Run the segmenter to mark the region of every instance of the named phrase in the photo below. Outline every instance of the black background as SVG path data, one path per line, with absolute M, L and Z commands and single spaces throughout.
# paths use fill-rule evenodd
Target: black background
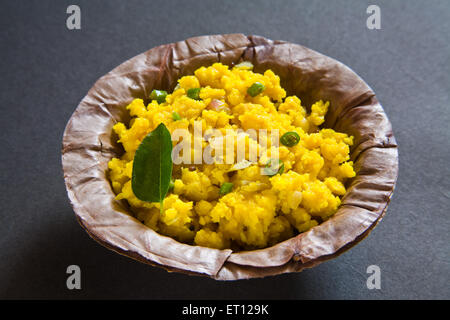
M 0 298 L 114 298 L 165 298 L 292 299 L 302 298 L 323 299 L 415 299 L 450 298 L 450 221 L 449 216 L 450 194 L 450 128 L 450 45 L 450 1 L 444 1 L 189 1 L 22 1 L 1 1 L 0 8 L 0 98 L 1 103 L 0 138 Z M 262 279 L 226 282 L 171 273 L 133 261 L 104 248 L 89 238 L 76 221 L 65 191 L 60 156 L 62 134 L 66 123 L 79 102 L 97 79 L 124 61 L 155 46 L 199 35 L 237 32 L 298 43 L 330 56 L 350 66 L 373 88 L 391 120 L 399 146 L 400 170 L 397 187 L 386 217 L 367 239 L 340 257 L 298 274 L 290 274 Z M 72 264 L 80 265 L 82 272 L 82 291 L 66 289 L 66 267 Z M 70 31 L 66 27 L 66 9 L 72 3 L 81 7 L 81 30 Z M 372 3 L 381 7 L 381 30 L 368 30 L 366 9 Z M 368 290 L 366 268 L 374 263 L 381 268 L 381 290 Z

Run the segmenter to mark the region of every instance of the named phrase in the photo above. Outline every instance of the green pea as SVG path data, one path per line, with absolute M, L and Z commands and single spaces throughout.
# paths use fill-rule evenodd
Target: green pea
M 290 147 L 294 146 L 298 144 L 300 140 L 300 136 L 295 132 L 287 132 L 280 138 L 280 142 L 284 145 Z
M 181 116 L 175 111 L 172 113 L 172 117 L 173 121 L 176 121 L 181 120 Z
M 166 101 L 167 93 L 166 91 L 162 90 L 153 90 L 150 95 L 150 99 L 155 100 L 159 103 L 158 104 L 164 103 Z
M 227 182 L 225 182 L 221 187 L 219 193 L 222 196 L 226 194 L 227 194 L 232 191 L 233 185 L 233 183 Z
M 277 174 L 281 174 L 280 175 L 284 172 L 284 162 L 278 159 L 270 159 L 266 164 L 266 165 L 263 171 L 264 173 L 264 175 L 273 176 Z M 272 163 L 273 161 L 273 165 Z
M 192 99 L 197 100 L 201 100 L 199 96 L 201 88 L 192 88 L 187 90 L 187 96 Z
M 261 83 L 259 82 L 255 82 L 248 88 L 247 92 L 250 96 L 254 97 L 256 96 L 265 90 L 265 86 Z

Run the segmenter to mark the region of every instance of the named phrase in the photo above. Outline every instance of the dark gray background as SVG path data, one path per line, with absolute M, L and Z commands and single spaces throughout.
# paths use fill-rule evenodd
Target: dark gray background
M 450 129 L 449 82 L 450 66 L 450 1 L 192 1 L 98 1 L 2 1 L 0 8 L 0 86 L 1 115 L 0 126 L 0 298 L 166 298 L 347 299 L 450 298 L 449 217 L 450 193 L 449 149 Z M 399 146 L 400 172 L 397 187 L 386 216 L 367 239 L 338 258 L 301 273 L 237 282 L 224 282 L 172 273 L 136 262 L 106 249 L 89 238 L 76 221 L 65 192 L 60 156 L 61 137 L 66 123 L 79 102 L 97 79 L 124 61 L 155 46 L 199 35 L 235 32 L 253 34 L 302 44 L 341 61 L 351 67 L 373 88 L 391 120 Z M 65 286 L 67 265 L 78 264 L 82 271 L 82 291 L 68 291 Z M 66 9 L 69 4 L 79 4 L 82 12 L 82 30 L 70 32 L 66 27 Z M 373 263 L 381 267 L 382 274 L 382 290 L 366 289 L 366 268 Z M 368 30 L 366 9 L 369 4 L 379 4 L 382 13 L 381 30 Z

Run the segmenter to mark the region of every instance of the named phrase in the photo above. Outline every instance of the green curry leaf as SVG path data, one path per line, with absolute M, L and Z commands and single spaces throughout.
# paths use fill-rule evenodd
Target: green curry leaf
M 133 162 L 132 181 L 132 189 L 137 198 L 143 201 L 152 202 L 159 202 L 161 213 L 163 201 L 169 189 L 172 175 L 172 160 L 171 156 L 172 150 L 171 134 L 162 122 L 156 129 L 148 134 L 143 140 L 136 151 Z

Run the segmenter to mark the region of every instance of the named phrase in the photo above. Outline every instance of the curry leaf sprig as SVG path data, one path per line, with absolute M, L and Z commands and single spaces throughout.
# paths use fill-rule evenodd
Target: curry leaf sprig
M 169 189 L 172 175 L 172 144 L 170 132 L 162 122 L 158 127 L 147 135 L 143 140 L 137 149 L 134 157 L 132 175 L 132 188 L 133 192 L 139 200 L 150 202 L 160 202 L 160 212 L 163 213 L 163 201 Z

